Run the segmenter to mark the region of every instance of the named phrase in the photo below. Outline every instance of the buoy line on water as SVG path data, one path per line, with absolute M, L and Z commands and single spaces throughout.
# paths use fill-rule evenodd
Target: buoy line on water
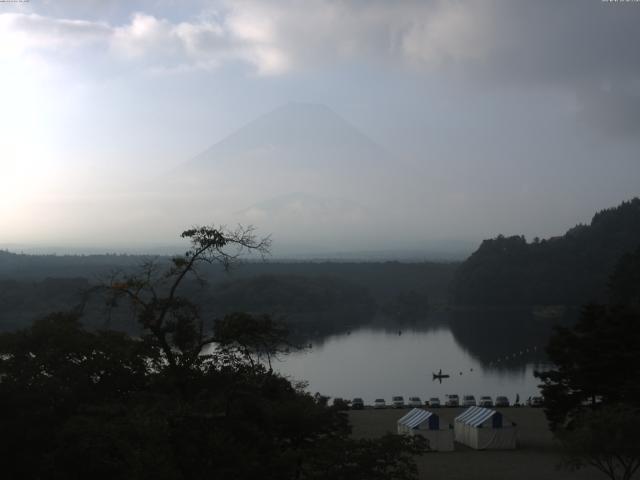
M 516 359 L 530 353 L 538 352 L 538 345 L 534 345 L 530 347 L 515 352 L 498 357 L 494 360 L 490 361 L 488 364 L 489 367 L 493 366 L 502 362 L 506 362 L 510 360 Z

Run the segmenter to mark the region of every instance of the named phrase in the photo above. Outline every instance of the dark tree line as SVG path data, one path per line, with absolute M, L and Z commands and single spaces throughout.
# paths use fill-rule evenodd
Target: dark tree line
M 199 307 L 203 315 L 211 317 L 220 316 L 237 311 L 269 314 L 287 324 L 291 331 L 303 334 L 316 331 L 333 333 L 352 329 L 369 322 L 378 310 L 390 317 L 401 319 L 423 319 L 429 310 L 428 296 L 425 291 L 407 290 L 388 300 L 384 297 L 376 298 L 368 288 L 337 276 L 306 276 L 281 273 L 239 278 L 213 284 L 209 282 L 204 287 L 195 279 L 185 280 L 182 287 L 193 303 Z M 82 305 L 86 291 L 96 285 L 83 278 L 48 278 L 40 281 L 0 280 L 0 331 L 9 331 L 32 324 L 33 319 L 43 316 L 52 311 L 66 311 Z M 89 327 L 105 327 L 104 305 L 95 298 L 84 305 L 82 322 Z M 140 334 L 139 327 L 125 311 L 114 311 L 109 318 L 108 327 L 134 334 Z M 156 261 L 156 268 L 163 264 Z
M 568 231 L 565 235 L 544 240 L 535 239 L 530 243 L 522 236 L 505 237 L 501 235 L 485 242 L 459 267 L 452 285 L 454 302 L 461 305 L 571 305 L 578 306 L 590 302 L 602 302 L 606 300 L 608 277 L 621 256 L 634 250 L 640 243 L 640 199 L 635 198 L 614 208 L 601 211 L 594 216 L 590 225 L 579 225 Z

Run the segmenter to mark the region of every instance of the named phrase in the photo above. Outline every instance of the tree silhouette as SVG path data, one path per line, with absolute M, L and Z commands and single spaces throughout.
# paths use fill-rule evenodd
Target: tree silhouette
M 87 331 L 76 314 L 53 314 L 24 330 L 0 335 L 0 449 L 3 453 L 3 475 L 16 480 L 39 478 L 66 479 L 141 479 L 186 480 L 208 478 L 308 480 L 331 477 L 338 479 L 414 479 L 418 473 L 412 456 L 426 452 L 426 442 L 419 437 L 388 436 L 372 440 L 352 440 L 346 415 L 326 404 L 326 398 L 308 393 L 270 369 L 270 358 L 289 349 L 285 329 L 268 317 L 236 313 L 208 323 L 181 290 L 187 277 L 199 278 L 197 267 L 204 262 L 220 262 L 227 268 L 245 251 L 268 252 L 269 239 L 257 240 L 251 229 L 227 230 L 201 226 L 182 233 L 191 241 L 191 249 L 165 267 L 149 261 L 133 274 L 114 274 L 104 286 L 110 304 L 127 301 L 144 334 L 137 338 L 110 331 Z
M 123 299 L 127 301 L 142 329 L 150 334 L 148 338 L 162 351 L 164 359 L 173 370 L 190 367 L 198 360 L 203 349 L 215 340 L 211 333 L 211 325 L 207 326 L 193 302 L 181 294 L 180 289 L 189 276 L 203 283 L 197 268 L 204 263 L 218 263 L 228 270 L 243 254 L 255 252 L 263 256 L 268 254 L 271 242 L 269 237 L 257 238 L 253 227 L 238 226 L 234 231 L 221 227 L 198 226 L 185 231 L 180 236 L 189 240 L 191 245 L 189 250 L 183 255 L 173 257 L 169 266 L 163 269 L 154 261 L 149 261 L 143 264 L 139 272 L 132 274 L 115 273 L 102 287 L 107 291 L 109 305 L 117 305 L 118 301 Z
M 541 389 L 545 398 L 546 415 L 556 436 L 563 444 L 568 455 L 567 466 L 574 468 L 590 465 L 598 469 L 614 480 L 629 480 L 640 466 L 640 449 L 635 437 L 640 424 L 640 312 L 637 302 L 640 249 L 633 254 L 623 256 L 611 278 L 611 305 L 590 305 L 585 307 L 577 324 L 571 328 L 559 328 L 550 340 L 546 351 L 556 368 L 535 375 L 543 381 Z
M 578 469 L 588 465 L 597 469 L 613 480 L 630 480 L 640 467 L 640 444 L 637 440 L 637 432 L 640 427 L 640 411 L 636 408 L 632 408 L 622 405 L 606 406 L 599 410 L 584 412 L 575 428 L 564 431 L 558 436 L 565 448 L 566 457 L 564 464 L 572 469 Z

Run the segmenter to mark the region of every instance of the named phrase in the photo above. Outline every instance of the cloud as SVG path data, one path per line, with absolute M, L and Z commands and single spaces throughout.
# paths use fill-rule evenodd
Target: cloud
M 34 51 L 46 50 L 50 51 L 71 50 L 87 46 L 108 39 L 111 33 L 111 28 L 104 23 L 79 20 L 49 18 L 35 14 L 5 13 L 0 15 L 0 56 L 17 55 Z
M 249 43 L 257 43 L 279 52 L 288 59 L 292 68 L 327 67 L 355 61 L 394 63 L 417 62 L 430 67 L 482 56 L 482 42 L 478 41 L 482 34 L 477 24 L 482 17 L 472 2 L 466 6 L 459 2 L 426 1 L 396 2 L 371 1 L 367 2 L 315 0 L 299 1 L 273 1 L 242 0 L 230 2 L 226 23 L 234 36 Z
M 128 61 L 138 66 L 156 70 L 173 71 L 216 68 L 225 63 L 238 61 L 250 64 L 259 74 L 270 75 L 282 73 L 289 68 L 288 60 L 283 52 L 258 35 L 256 28 L 251 32 L 247 23 L 224 24 L 216 19 L 206 18 L 190 22 L 174 22 L 145 13 L 133 13 L 129 22 L 119 26 L 113 26 L 103 22 L 52 18 L 34 14 L 9 13 L 0 15 L 0 57 L 39 56 L 58 60 L 61 54 L 72 52 L 95 52 L 96 47 L 109 52 L 115 61 Z
M 493 0 L 482 2 L 467 0 L 349 1 L 327 0 L 223 0 L 216 9 L 180 22 L 141 11 L 130 15 L 128 21 L 120 24 L 46 17 L 35 14 L 0 14 L 0 30 L 22 42 L 24 48 L 86 48 L 86 43 L 107 42 L 116 54 L 128 59 L 170 64 L 175 63 L 216 65 L 229 61 L 245 61 L 264 73 L 279 74 L 302 68 L 325 67 L 346 62 L 376 62 L 407 63 L 433 70 L 459 64 L 474 68 L 477 75 L 492 71 L 494 76 L 519 82 L 574 81 L 579 78 L 623 74 L 638 74 L 640 66 L 635 46 L 640 39 L 640 31 L 636 27 L 640 18 L 640 8 L 624 8 L 598 2 L 536 2 Z
M 221 25 L 215 22 L 183 23 L 174 24 L 165 19 L 142 13 L 135 13 L 132 18 L 130 23 L 114 28 L 110 43 L 111 52 L 118 58 L 161 69 L 174 70 L 198 68 L 213 68 L 218 66 L 223 58 L 229 54 L 230 46 Z
M 447 61 L 477 57 L 481 52 L 469 27 L 473 25 L 474 9 L 466 9 L 458 4 L 418 2 L 399 4 L 384 2 L 334 2 L 319 0 L 280 2 L 241 0 L 222 4 L 218 13 L 186 21 L 177 22 L 142 12 L 132 14 L 128 23 L 112 25 L 102 22 L 54 18 L 33 14 L 0 14 L 0 31 L 20 44 L 22 51 L 31 49 L 51 51 L 60 47 L 85 49 L 99 43 L 107 44 L 110 52 L 118 58 L 139 62 L 144 66 L 214 68 L 226 62 L 240 61 L 250 64 L 261 74 L 276 75 L 298 69 L 330 66 L 336 62 L 417 60 L 422 63 L 437 64 Z
M 428 75 L 454 75 L 469 87 L 546 90 L 572 97 L 578 102 L 576 116 L 605 133 L 640 134 L 640 118 L 636 109 L 640 101 L 640 57 L 636 46 L 640 44 L 640 6 L 632 3 L 565 1 L 488 0 L 484 2 L 465 0 L 382 1 L 288 0 L 236 0 L 230 3 L 225 24 L 234 37 L 250 44 L 259 44 L 286 59 L 286 68 L 275 69 L 276 74 L 297 69 L 338 68 L 355 63 L 366 63 L 394 69 L 410 68 Z
M 487 58 L 492 46 L 490 33 L 491 18 L 488 14 L 490 3 L 479 8 L 479 3 L 471 3 L 464 5 L 458 2 L 451 3 L 440 3 L 434 7 L 432 14 L 414 19 L 402 38 L 402 50 L 406 57 L 429 67 L 445 66 L 452 63 L 472 62 L 481 61 Z
M 258 75 L 281 75 L 302 70 L 338 69 L 355 64 L 371 64 L 394 69 L 410 68 L 426 74 L 448 75 L 453 73 L 475 85 L 559 89 L 575 96 L 581 104 L 577 111 L 579 115 L 598 115 L 598 111 L 606 113 L 608 124 L 617 111 L 640 130 L 640 122 L 621 105 L 636 104 L 640 95 L 640 59 L 636 51 L 640 40 L 640 9 L 637 4 L 570 1 L 488 0 L 484 2 L 469 0 L 410 0 L 389 2 L 384 0 L 221 0 L 208 9 L 182 20 L 143 12 L 152 4 L 136 3 L 138 11 L 119 23 L 55 18 L 32 14 L 0 14 L 0 55 L 47 51 L 54 56 L 60 51 L 86 50 L 101 46 L 114 60 L 152 71 L 175 72 L 216 69 L 231 63 L 245 64 Z

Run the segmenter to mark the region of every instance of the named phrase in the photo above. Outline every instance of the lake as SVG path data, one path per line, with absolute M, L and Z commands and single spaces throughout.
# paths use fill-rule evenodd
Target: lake
M 529 315 L 515 315 L 508 313 L 478 312 L 461 314 L 446 314 L 416 322 L 391 323 L 387 320 L 383 326 L 373 324 L 332 335 L 314 338 L 309 349 L 286 356 L 274 365 L 275 369 L 294 380 L 308 381 L 308 390 L 329 396 L 346 398 L 363 397 L 367 405 L 377 398 L 385 398 L 388 403 L 393 395 L 420 396 L 423 401 L 432 396 L 438 396 L 442 402 L 446 393 L 462 395 L 488 396 L 507 395 L 512 403 L 518 393 L 522 402 L 530 396 L 538 395 L 538 381 L 532 373 L 549 367 L 543 350 L 554 322 L 534 318 Z M 433 379 L 432 373 L 441 370 L 451 376 L 441 382 Z

